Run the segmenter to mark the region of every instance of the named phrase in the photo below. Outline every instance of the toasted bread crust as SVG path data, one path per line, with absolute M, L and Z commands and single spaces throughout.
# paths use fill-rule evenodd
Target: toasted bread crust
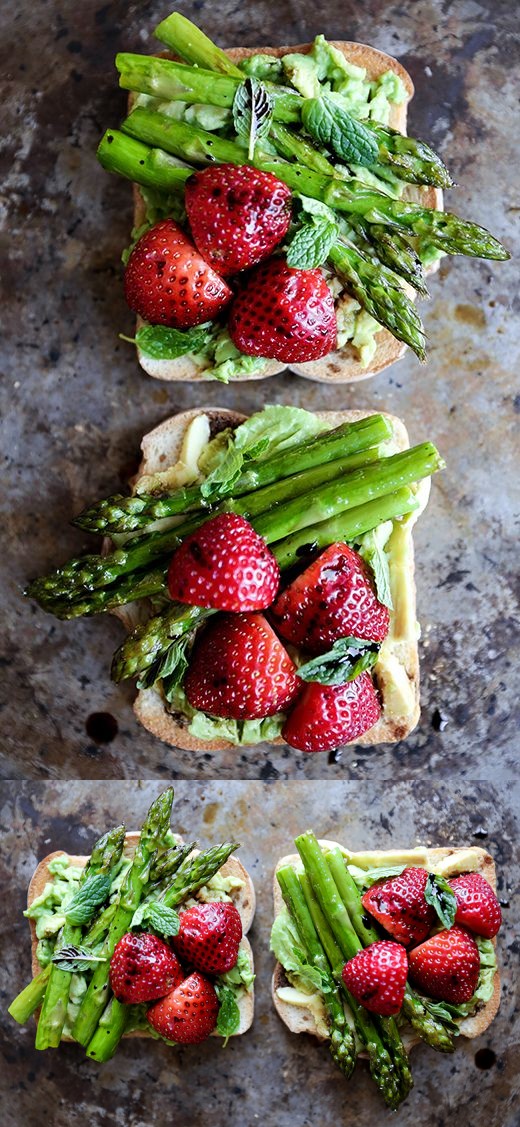
M 207 409 L 201 408 L 184 412 L 168 419 L 142 440 L 143 456 L 137 477 L 163 469 L 177 460 L 187 424 L 199 413 L 207 414 L 211 422 L 212 434 L 225 427 L 238 425 L 244 417 L 236 412 L 220 409 Z M 219 751 L 232 748 L 232 744 L 224 740 L 198 740 L 188 730 L 188 722 L 185 716 L 167 712 L 160 692 L 155 688 L 138 691 L 134 706 L 134 713 L 146 729 L 167 744 L 190 751 Z M 369 746 L 404 739 L 417 725 L 420 713 L 419 692 L 419 661 L 417 640 L 413 638 L 399 643 L 399 658 L 405 668 L 412 691 L 414 704 L 412 712 L 402 717 L 390 717 L 384 713 L 385 694 L 384 685 L 380 686 L 383 703 L 383 714 L 375 726 L 356 740 L 356 745 Z M 318 416 L 330 422 L 332 428 L 346 421 L 354 421 L 369 415 L 368 411 L 351 410 L 316 412 Z M 409 446 L 407 429 L 398 417 L 385 413 L 392 423 L 396 442 L 401 450 Z M 408 554 L 408 583 L 411 604 L 415 609 L 415 592 L 413 546 L 411 542 Z M 123 607 L 114 611 L 128 630 L 135 627 L 135 611 Z M 279 737 L 274 743 L 284 746 L 284 741 Z
M 226 876 L 233 875 L 240 878 L 244 883 L 243 887 L 233 893 L 233 901 L 241 917 L 243 933 L 242 943 L 247 951 L 251 967 L 254 967 L 252 950 L 247 937 L 255 915 L 256 903 L 255 889 L 250 875 L 237 857 L 231 856 L 218 872 Z M 41 895 L 48 881 L 53 879 L 48 867 L 50 862 L 57 857 L 68 855 L 73 866 L 84 866 L 88 860 L 88 856 L 67 854 L 65 850 L 57 850 L 47 855 L 38 865 L 29 882 L 26 906 L 30 907 L 34 900 Z M 236 1036 L 245 1033 L 252 1024 L 254 1016 L 254 987 L 250 991 L 244 992 L 238 1001 L 240 1013 L 240 1026 Z M 37 957 L 38 940 L 36 934 L 36 925 L 34 919 L 28 919 L 31 936 L 31 961 L 33 978 L 42 970 Z M 125 853 L 132 854 L 139 838 L 139 830 L 126 833 Z M 127 1037 L 147 1037 L 152 1036 L 143 1030 L 136 1030 L 124 1035 Z M 174 835 L 179 845 L 183 840 L 179 835 Z M 211 1036 L 219 1036 L 215 1033 Z
M 241 382 L 263 379 L 288 369 L 298 375 L 318 382 L 333 383 L 358 382 L 376 374 L 402 357 L 407 347 L 383 327 L 377 334 L 377 349 L 369 368 L 362 368 L 355 348 L 350 344 L 316 361 L 288 365 L 272 360 L 263 371 L 238 377 Z M 403 81 L 408 99 L 400 106 L 392 105 L 389 120 L 391 127 L 406 133 L 408 103 L 413 96 L 414 88 L 410 75 L 396 59 L 368 45 L 347 41 L 329 41 L 352 63 L 365 69 L 372 80 L 390 69 Z M 189 357 L 181 357 L 174 360 L 156 360 L 145 356 L 138 350 L 139 361 L 144 370 L 154 378 L 170 381 L 187 381 L 208 382 L 211 378 L 201 372 Z M 236 63 L 259 53 L 272 55 L 278 58 L 293 52 L 308 54 L 312 49 L 312 42 L 302 45 L 229 48 L 226 53 Z M 407 186 L 403 197 L 431 208 L 442 209 L 442 192 L 434 187 Z M 139 228 L 145 220 L 144 202 L 138 186 L 134 184 L 134 226 Z M 170 53 L 162 52 L 163 57 L 174 58 Z
M 289 984 L 282 966 L 277 962 L 274 970 L 271 984 L 273 1004 L 279 1016 L 291 1031 L 297 1033 L 306 1032 L 316 1036 L 321 1042 L 325 1039 L 318 1033 L 312 1012 L 289 1004 L 278 997 L 278 989 Z M 480 847 L 470 847 L 429 847 L 424 849 L 427 866 L 433 869 L 443 859 L 451 856 L 463 849 L 465 854 L 470 853 L 475 860 L 475 870 L 481 873 L 496 892 L 496 873 L 495 862 L 489 853 Z M 495 1017 L 500 1004 L 500 976 L 498 970 L 495 974 L 493 995 L 489 1001 L 472 1016 L 465 1019 L 460 1023 L 460 1031 L 467 1038 L 474 1038 L 484 1033 Z M 283 900 L 275 872 L 283 866 L 301 864 L 298 853 L 283 856 L 276 864 L 273 881 L 274 919 L 283 907 Z M 388 851 L 371 851 L 382 866 L 389 855 Z M 338 847 L 339 843 L 321 838 L 320 843 L 322 847 L 332 849 Z M 414 1035 L 412 1031 L 406 1042 L 407 1049 L 420 1042 L 420 1038 Z M 496 939 L 492 942 L 496 945 Z

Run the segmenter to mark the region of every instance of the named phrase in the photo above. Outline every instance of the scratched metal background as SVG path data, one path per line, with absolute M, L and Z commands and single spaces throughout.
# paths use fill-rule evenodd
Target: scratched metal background
M 168 2 L 5 0 L 2 12 L 4 171 L 5 260 L 2 314 L 5 330 L 2 400 L 3 511 L 4 626 L 2 631 L 3 777 L 165 777 L 387 779 L 396 776 L 508 778 L 514 755 L 518 624 L 514 590 L 517 559 L 514 492 L 518 354 L 516 265 L 445 259 L 423 309 L 430 342 L 428 366 L 422 367 L 413 356 L 362 385 L 333 389 L 286 374 L 271 380 L 227 387 L 163 384 L 150 380 L 137 366 L 132 349 L 118 340 L 118 331 L 131 332 L 132 319 L 123 302 L 119 257 L 131 224 L 130 186 L 103 173 L 95 159 L 95 146 L 105 126 L 118 124 L 125 103 L 116 86 L 113 58 L 117 49 L 153 49 L 150 30 L 169 9 Z M 89 546 L 89 540 L 66 523 L 89 501 L 117 489 L 135 462 L 141 435 L 169 414 L 204 401 L 250 412 L 265 402 L 293 402 L 309 408 L 344 407 L 388 408 L 404 417 L 414 441 L 433 437 L 449 461 L 448 471 L 435 482 L 431 505 L 417 532 L 419 608 L 422 624 L 423 713 L 419 729 L 404 745 L 344 753 L 338 763 L 270 747 L 201 755 L 171 750 L 143 731 L 131 712 L 132 688 L 110 685 L 110 656 L 121 638 L 121 625 L 108 617 L 62 625 L 19 596 L 25 581 Z M 302 42 L 325 30 L 330 37 L 365 40 L 397 56 L 411 72 L 416 88 L 409 128 L 431 140 L 448 161 L 460 186 L 446 201 L 461 214 L 484 222 L 514 250 L 518 214 L 517 105 L 514 0 L 418 0 L 412 4 L 332 0 L 325 8 L 310 2 L 195 2 L 178 4 L 222 44 Z M 98 712 L 111 714 L 110 730 L 87 735 L 86 718 Z
M 5 917 L 1 930 L 4 972 L 0 993 L 0 1086 L 3 1091 L 2 1127 L 160 1127 L 170 1127 L 171 1123 L 200 1127 L 327 1127 L 337 1124 L 377 1127 L 392 1123 L 399 1127 L 441 1127 L 458 1122 L 466 1127 L 516 1127 L 519 1121 L 518 1038 L 514 988 L 519 944 L 512 927 L 519 908 L 518 825 L 514 815 L 514 795 L 487 781 L 466 786 L 440 782 L 433 796 L 427 776 L 415 785 L 397 781 L 386 788 L 383 807 L 370 788 L 354 782 L 177 782 L 173 826 L 182 833 L 209 846 L 232 835 L 243 844 L 239 853 L 255 882 L 259 906 L 251 935 L 257 972 L 255 1021 L 251 1032 L 233 1041 L 224 1053 L 217 1041 L 176 1051 L 146 1040 L 124 1043 L 111 1063 L 93 1066 L 76 1046 L 63 1045 L 58 1055 L 34 1050 L 34 1027 L 19 1028 L 5 1013 L 7 1004 L 28 979 L 30 966 L 27 922 L 21 917 L 27 883 L 38 860 L 57 847 L 87 853 L 99 832 L 123 819 L 130 829 L 139 825 L 161 784 L 61 782 L 4 784 L 0 821 L 4 844 L 0 867 Z M 485 1035 L 469 1042 L 461 1039 L 453 1056 L 446 1058 L 421 1044 L 411 1056 L 415 1087 L 406 1104 L 393 1117 L 386 1111 L 363 1063 L 347 1085 L 323 1048 L 309 1037 L 290 1034 L 273 1010 L 269 986 L 273 963 L 267 944 L 272 918 L 271 881 L 275 860 L 291 850 L 295 834 L 312 826 L 317 833 L 359 849 L 377 843 L 382 849 L 414 844 L 483 844 L 496 858 L 504 917 L 499 946 L 503 985 L 501 1010 Z

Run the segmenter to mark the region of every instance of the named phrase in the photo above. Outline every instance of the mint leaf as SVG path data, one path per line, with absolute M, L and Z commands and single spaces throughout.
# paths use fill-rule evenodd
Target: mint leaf
M 94 955 L 86 947 L 69 945 L 62 948 L 53 954 L 51 961 L 57 969 L 74 973 L 80 973 L 100 962 L 108 962 L 106 958 Z
M 100 905 L 104 903 L 110 891 L 111 885 L 111 875 L 99 874 L 87 878 L 73 896 L 64 912 L 67 920 L 72 924 L 81 925 L 88 923 L 95 914 Z
M 182 684 L 188 667 L 188 660 L 187 651 L 194 638 L 194 632 L 190 631 L 176 640 L 169 646 L 164 655 L 145 669 L 140 675 L 136 683 L 138 689 L 145 689 L 150 688 L 159 680 L 163 680 L 163 690 L 168 701 L 173 690 Z
M 302 106 L 302 121 L 307 132 L 322 145 L 331 147 L 342 160 L 355 165 L 368 166 L 374 164 L 377 160 L 379 150 L 377 140 L 369 130 L 329 97 L 323 95 L 322 97 L 305 99 Z
M 457 908 L 457 902 L 455 894 L 452 889 L 447 880 L 438 874 L 430 873 L 427 880 L 424 893 L 426 902 L 434 908 L 439 919 L 445 928 L 449 928 L 453 926 Z
M 218 1033 L 225 1038 L 225 1045 L 230 1037 L 238 1031 L 240 1024 L 240 1012 L 236 1000 L 235 991 L 228 986 L 223 985 L 218 980 L 215 984 L 215 988 L 220 1004 L 218 1015 L 216 1028 Z
M 179 930 L 179 917 L 177 912 L 158 901 L 152 901 L 141 904 L 136 910 L 131 922 L 131 929 L 148 926 L 151 930 L 164 938 L 168 938 L 177 935 Z
M 288 266 L 292 268 L 305 269 L 313 269 L 322 265 L 326 260 L 332 247 L 338 238 L 338 224 L 323 216 L 312 216 L 310 221 L 303 221 L 290 243 L 286 257 Z
M 262 82 L 253 77 L 247 77 L 236 90 L 232 107 L 233 121 L 237 135 L 248 142 L 248 156 L 251 161 L 254 154 L 256 141 L 265 136 L 269 131 L 272 119 L 272 100 L 267 89 Z
M 330 651 L 312 659 L 297 669 L 297 676 L 305 682 L 315 682 L 325 685 L 341 685 L 353 680 L 363 672 L 373 667 L 377 661 L 380 648 L 378 644 L 351 637 L 346 637 L 337 640 Z
M 135 343 L 144 355 L 153 359 L 174 359 L 191 352 L 195 353 L 202 350 L 209 340 L 214 326 L 207 324 L 183 331 L 161 325 L 145 325 L 137 330 L 135 338 L 130 338 L 120 333 L 120 338 L 131 343 Z
M 398 865 L 396 866 L 382 866 L 367 871 L 361 874 L 359 869 L 352 874 L 356 883 L 360 888 L 367 889 L 371 887 L 376 883 L 381 880 L 401 875 L 406 866 L 404 865 Z

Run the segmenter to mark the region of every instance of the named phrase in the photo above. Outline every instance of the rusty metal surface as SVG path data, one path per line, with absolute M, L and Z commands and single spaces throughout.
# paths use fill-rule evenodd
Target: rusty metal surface
M 30 968 L 28 925 L 21 915 L 27 883 L 38 861 L 54 848 L 87 852 L 98 834 L 123 819 L 130 829 L 139 825 L 160 783 L 35 783 L 5 784 L 0 820 L 4 844 L 0 869 L 4 898 L 1 1052 L 4 1069 L 3 1127 L 152 1127 L 176 1123 L 199 1127 L 323 1127 L 338 1123 L 369 1127 L 393 1122 L 400 1127 L 441 1127 L 457 1121 L 471 1127 L 514 1127 L 518 1122 L 518 1030 L 515 1026 L 514 988 L 518 943 L 514 938 L 513 921 L 518 918 L 518 829 L 513 812 L 516 798 L 489 783 L 456 787 L 440 783 L 433 798 L 427 777 L 415 785 L 400 783 L 388 786 L 384 798 L 369 784 L 312 782 L 178 783 L 172 824 L 176 830 L 209 846 L 230 836 L 241 841 L 240 856 L 255 881 L 258 905 L 251 936 L 257 973 L 255 1022 L 250 1033 L 232 1041 L 225 1053 L 217 1041 L 176 1050 L 154 1042 L 132 1041 L 122 1045 L 113 1061 L 99 1067 L 86 1060 L 80 1048 L 69 1044 L 54 1052 L 38 1053 L 33 1047 L 34 1027 L 19 1028 L 5 1013 L 7 1004 L 28 979 Z M 411 1051 L 415 1088 L 396 1116 L 386 1112 L 362 1062 L 348 1084 L 333 1065 L 326 1049 L 307 1036 L 290 1034 L 271 1007 L 270 980 L 273 964 L 268 938 L 272 919 L 272 874 L 275 861 L 293 849 L 293 836 L 309 827 L 352 848 L 393 848 L 417 844 L 480 844 L 496 858 L 505 921 L 498 942 L 503 986 L 500 1013 L 484 1035 L 471 1041 L 461 1038 L 453 1056 L 445 1058 L 422 1044 Z
M 3 6 L 4 93 L 5 289 L 2 311 L 6 332 L 2 389 L 2 447 L 9 484 L 2 521 L 4 583 L 2 772 L 5 777 L 94 777 L 392 778 L 397 770 L 405 775 L 507 778 L 514 750 L 516 693 L 512 681 L 517 650 L 514 437 L 519 401 L 514 382 L 518 366 L 515 265 L 445 259 L 424 312 L 430 343 L 427 367 L 411 357 L 356 388 L 331 388 L 289 376 L 234 386 L 163 385 L 146 377 L 117 332 L 131 332 L 132 319 L 123 302 L 119 255 L 129 236 L 130 187 L 102 172 L 93 153 L 104 126 L 118 123 L 125 101 L 116 89 L 113 57 L 117 49 L 152 49 L 149 31 L 168 8 L 168 3 L 22 2 Z M 131 713 L 131 689 L 111 686 L 108 670 L 122 627 L 110 617 L 61 625 L 19 597 L 25 581 L 88 546 L 88 540 L 66 524 L 87 502 L 118 488 L 136 460 L 141 435 L 171 413 L 202 402 L 251 412 L 265 402 L 293 402 L 309 408 L 344 407 L 388 408 L 404 417 L 413 440 L 434 439 L 449 461 L 448 471 L 435 483 L 431 505 L 416 534 L 419 613 L 422 621 L 423 712 L 420 727 L 403 746 L 345 753 L 338 763 L 270 747 L 197 756 L 169 749 L 141 729 Z M 516 137 L 514 2 L 423 0 L 410 4 L 332 0 L 324 12 L 312 3 L 200 3 L 178 5 L 223 43 L 303 42 L 321 30 L 335 38 L 358 38 L 397 55 L 412 74 L 417 92 L 410 113 L 410 127 L 440 148 L 461 187 L 446 200 L 461 214 L 486 224 L 514 250 L 518 177 L 512 135 Z M 100 712 L 113 716 L 110 743 L 87 735 L 86 718 Z

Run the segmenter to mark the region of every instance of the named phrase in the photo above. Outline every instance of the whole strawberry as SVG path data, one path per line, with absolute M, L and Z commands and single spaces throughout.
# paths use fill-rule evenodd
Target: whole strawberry
M 449 883 L 455 894 L 457 902 L 457 909 L 455 917 L 455 922 L 466 927 L 473 932 L 486 938 L 493 938 L 499 931 L 502 921 L 502 915 L 500 905 L 494 892 L 487 880 L 479 873 L 474 872 L 461 875 L 450 880 Z
M 118 941 L 110 962 L 110 983 L 113 993 L 119 1001 L 128 1004 L 140 1003 L 162 997 L 181 982 L 184 976 L 183 971 L 176 956 L 167 944 L 153 934 L 145 933 L 127 933 Z
M 425 900 L 425 890 L 429 874 L 424 868 L 411 867 L 406 869 L 399 875 L 374 885 L 362 895 L 363 906 L 393 938 L 405 945 L 420 943 L 429 933 L 436 920 L 435 909 Z
M 415 984 L 426 994 L 438 999 L 458 1005 L 470 1000 L 475 992 L 479 978 L 480 962 L 479 950 L 473 937 L 464 929 L 456 925 L 434 935 L 409 953 L 409 963 L 410 975 Z
M 400 1011 L 403 1001 L 407 979 L 408 965 L 407 953 L 401 945 L 387 940 L 383 940 L 370 945 L 357 953 L 343 968 L 342 977 L 344 984 L 356 1000 L 371 1012 L 384 1016 L 392 1016 Z
M 124 282 L 126 300 L 131 309 L 151 324 L 160 324 L 183 330 L 215 318 L 233 296 L 227 284 L 202 257 L 180 227 L 170 218 L 157 223 L 141 237 L 132 251 L 126 267 Z
M 337 332 L 336 316 L 332 294 L 319 269 L 307 270 L 290 269 L 283 257 L 274 257 L 260 264 L 249 276 L 234 301 L 230 311 L 229 332 L 234 344 L 242 353 L 277 359 L 288 364 L 315 360 L 329 353 L 335 347 Z
M 147 1020 L 154 1030 L 167 1040 L 187 1044 L 198 1044 L 205 1040 L 215 1029 L 218 1015 L 219 1004 L 215 989 L 212 983 L 197 971 L 186 978 L 171 992 L 147 1011 Z
M 208 167 L 195 173 L 186 183 L 185 198 L 186 209 L 194 242 L 202 255 L 221 275 L 233 274 L 248 268 L 268 257 L 285 236 L 289 227 L 291 214 L 291 190 L 273 175 L 245 165 L 222 164 Z
M 172 559 L 168 574 L 168 587 L 171 598 L 187 604 L 235 612 L 245 612 L 263 609 L 271 604 L 278 590 L 280 573 L 277 561 L 263 540 L 243 517 L 232 513 L 222 513 L 210 519 L 184 540 Z
M 301 684 L 298 680 L 294 664 L 262 614 L 228 614 L 212 621 L 197 640 L 184 683 L 187 698 L 192 707 L 216 716 L 235 719 L 253 719 L 273 715 L 287 706 L 295 697 Z
M 370 570 L 357 552 L 344 543 L 335 543 L 328 548 L 278 596 L 271 611 L 271 617 L 278 631 L 284 638 L 314 654 L 326 652 L 338 638 L 350 636 L 378 643 L 386 637 L 389 627 L 389 610 L 377 600 Z
M 282 735 L 286 742 L 295 748 L 307 752 L 330 751 L 355 740 L 374 725 L 380 717 L 381 709 L 370 675 L 365 672 L 347 684 L 339 686 L 328 686 L 317 683 L 310 683 L 306 685 L 284 724 Z
M 179 932 L 172 941 L 178 956 L 191 966 L 210 975 L 220 975 L 230 970 L 237 962 L 239 946 L 242 935 L 242 925 L 240 916 L 234 904 L 227 902 L 212 902 L 198 904 L 181 913 Z

